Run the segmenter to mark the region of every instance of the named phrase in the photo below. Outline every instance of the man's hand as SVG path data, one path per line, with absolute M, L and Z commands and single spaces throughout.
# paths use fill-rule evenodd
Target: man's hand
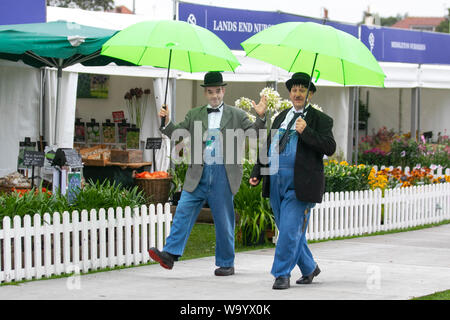
M 296 128 L 295 126 L 296 131 L 300 134 L 303 132 L 307 125 L 306 121 L 300 117 L 296 120 Z
M 263 95 L 260 100 L 258 104 L 256 104 L 252 99 L 252 103 L 253 107 L 258 115 L 262 118 L 263 118 L 267 109 L 267 99 L 265 95 Z
M 166 117 L 165 120 L 165 126 L 167 125 L 170 120 L 169 116 L 170 114 L 169 109 L 167 105 L 163 105 L 159 112 L 160 119 L 161 118 Z
M 250 185 L 255 186 L 257 186 L 259 184 L 260 180 L 255 177 L 251 178 L 249 180 Z

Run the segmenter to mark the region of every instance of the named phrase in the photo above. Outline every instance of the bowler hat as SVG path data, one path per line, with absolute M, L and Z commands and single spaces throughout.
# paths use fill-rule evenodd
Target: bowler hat
M 223 82 L 223 78 L 221 73 L 216 71 L 212 71 L 205 74 L 204 79 L 204 84 L 201 84 L 202 87 L 212 87 L 221 86 L 225 86 L 228 84 Z
M 299 73 L 294 73 L 291 78 L 285 83 L 288 90 L 289 92 L 294 84 L 298 84 L 302 85 L 307 88 L 310 81 L 310 77 L 308 74 L 301 72 L 297 72 Z M 316 92 L 316 88 L 313 82 L 311 80 L 310 91 L 312 92 Z

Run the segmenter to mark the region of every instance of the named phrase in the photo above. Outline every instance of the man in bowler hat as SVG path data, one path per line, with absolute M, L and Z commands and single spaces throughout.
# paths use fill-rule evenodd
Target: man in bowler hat
M 234 144 L 235 138 L 228 142 L 226 136 L 226 130 L 244 129 L 244 131 L 252 128 L 256 130 L 265 128 L 265 113 L 267 106 L 265 97 L 257 104 L 252 100 L 253 107 L 258 115 L 254 123 L 250 121 L 247 115 L 244 111 L 228 105 L 223 102 L 226 83 L 224 83 L 221 72 L 208 72 L 204 78 L 204 83 L 200 85 L 204 88 L 204 96 L 209 104 L 191 109 L 181 123 L 175 124 L 169 121 L 169 110 L 162 107 L 158 116 L 166 118 L 165 126 L 161 131 L 170 138 L 175 130 L 181 128 L 190 131 L 191 141 L 195 143 L 195 127 L 202 126 L 202 137 L 206 135 L 206 141 L 202 141 L 201 149 L 203 157 L 201 163 L 195 163 L 195 144 L 191 148 L 191 157 L 194 161 L 188 168 L 180 200 L 177 207 L 170 233 L 162 252 L 153 247 L 149 251 L 150 257 L 166 269 L 172 269 L 174 264 L 182 254 L 193 226 L 206 200 L 211 208 L 216 232 L 216 242 L 215 263 L 218 268 L 214 271 L 216 276 L 228 276 L 234 274 L 234 256 L 235 216 L 233 202 L 233 196 L 237 193 L 242 179 L 243 171 L 242 164 L 236 162 L 226 163 L 224 150 L 230 150 L 226 143 Z M 231 146 L 232 150 L 236 151 L 238 146 Z
M 323 161 L 323 155 L 331 156 L 335 152 L 336 144 L 332 133 L 333 119 L 309 104 L 310 99 L 316 91 L 316 86 L 311 82 L 309 74 L 296 72 L 286 84 L 293 107 L 280 113 L 274 120 L 271 131 L 276 132 L 273 137 L 268 136 L 268 171 L 262 172 L 263 166 L 260 161 L 254 166 L 249 183 L 255 187 L 263 179 L 263 197 L 270 197 L 270 202 L 279 233 L 271 272 L 275 279 L 272 289 L 286 289 L 290 287 L 290 278 L 291 272 L 297 264 L 303 276 L 295 282 L 299 284 L 310 284 L 315 276 L 319 274 L 320 270 L 308 247 L 305 235 L 310 211 L 316 204 L 321 202 L 325 187 Z

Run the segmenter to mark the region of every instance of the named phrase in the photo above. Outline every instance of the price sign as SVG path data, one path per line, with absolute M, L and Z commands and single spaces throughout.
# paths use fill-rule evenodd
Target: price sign
M 162 138 L 147 138 L 146 145 L 146 149 L 161 149 L 162 142 Z
M 112 112 L 113 117 L 113 121 L 116 123 L 118 123 L 122 122 L 123 119 L 125 119 L 125 116 L 123 111 L 115 111 L 117 112 Z
M 25 166 L 35 166 L 42 167 L 44 166 L 45 154 L 44 152 L 32 151 L 25 150 L 24 153 L 24 157 L 23 162 Z

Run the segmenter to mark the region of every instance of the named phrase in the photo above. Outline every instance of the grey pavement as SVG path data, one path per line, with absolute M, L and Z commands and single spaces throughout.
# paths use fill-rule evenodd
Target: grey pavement
M 237 253 L 235 263 L 236 275 L 227 277 L 214 277 L 214 257 L 210 257 L 176 262 L 173 270 L 166 270 L 157 265 L 144 266 L 65 278 L 28 282 L 17 285 L 0 287 L 0 300 L 17 299 L 37 299 L 102 300 L 114 299 L 203 300 L 301 300 L 305 299 L 334 300 L 402 300 L 450 289 L 450 224 L 431 228 L 392 234 L 323 242 L 310 244 L 311 250 L 322 271 L 311 285 L 296 285 L 294 281 L 300 277 L 299 269 L 293 270 L 290 290 L 272 290 L 273 277 L 269 274 L 275 249 L 267 249 Z

